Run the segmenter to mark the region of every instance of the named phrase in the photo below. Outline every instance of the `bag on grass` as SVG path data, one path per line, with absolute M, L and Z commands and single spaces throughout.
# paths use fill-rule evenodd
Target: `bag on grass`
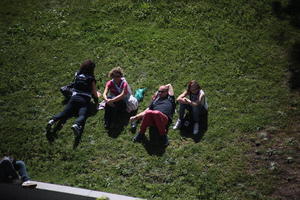
M 127 106 L 126 111 L 129 113 L 133 111 L 138 109 L 138 100 L 132 95 L 130 95 L 126 103 L 127 103 Z
M 143 100 L 145 91 L 146 91 L 146 88 L 140 88 L 136 90 L 135 93 L 134 97 L 139 101 L 137 102 L 141 102 Z
M 64 97 L 68 99 L 69 98 L 71 97 L 74 90 L 74 83 L 70 83 L 70 84 L 63 86 L 60 88 L 60 92 L 62 93 Z
M 74 77 L 73 82 L 70 83 L 66 85 L 61 87 L 60 90 L 60 91 L 66 99 L 69 99 L 71 97 L 74 90 L 76 75 L 77 77 L 78 72 L 75 72 L 75 73 Z

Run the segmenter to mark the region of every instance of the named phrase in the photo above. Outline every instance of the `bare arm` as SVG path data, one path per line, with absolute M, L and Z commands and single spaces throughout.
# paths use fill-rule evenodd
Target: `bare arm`
M 108 87 L 106 84 L 103 94 L 103 99 L 106 101 L 108 101 L 107 96 L 108 91 Z
M 201 102 L 204 97 L 205 96 L 203 92 L 200 92 L 199 98 L 195 101 L 192 101 L 188 99 L 187 102 L 189 103 L 186 103 L 192 106 L 198 106 Z
M 146 111 L 150 109 L 148 108 L 146 109 L 142 112 L 136 115 L 131 117 L 130 120 L 131 121 L 142 119 L 145 114 Z
M 185 90 L 183 93 L 178 96 L 177 100 L 179 103 L 186 104 L 186 100 L 187 98 L 186 97 L 188 92 Z
M 124 99 L 127 93 L 125 95 L 125 90 L 124 90 L 121 92 L 122 93 L 117 96 L 111 99 L 107 100 L 108 101 L 113 103 L 114 102 L 120 101 L 120 100 Z
M 168 87 L 168 92 L 169 96 L 174 96 L 174 92 L 173 88 L 171 84 L 167 84 L 166 86 Z

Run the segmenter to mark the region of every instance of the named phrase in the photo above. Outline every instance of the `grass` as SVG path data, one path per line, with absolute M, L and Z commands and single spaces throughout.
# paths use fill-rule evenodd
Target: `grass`
M 40 1 L 32 0 L 14 1 L 2 0 L 0 4 L 0 30 L 1 44 L 0 64 L 1 68 L 0 103 L 1 114 L 0 119 L 1 153 L 10 152 L 27 163 L 32 178 L 36 180 L 87 188 L 151 199 L 268 199 L 274 188 L 272 172 L 263 169 L 264 179 L 247 172 L 248 159 L 243 155 L 251 148 L 247 140 L 254 132 L 271 126 L 282 128 L 288 124 L 288 108 L 290 100 L 296 103 L 297 97 L 292 96 L 287 83 L 288 67 L 291 63 L 288 50 L 296 43 L 299 36 L 299 29 L 290 24 L 289 17 L 278 19 L 272 10 L 272 0 L 250 1 L 153 1 L 131 0 L 117 1 L 94 0 L 88 1 Z M 131 143 L 132 134 L 126 128 L 118 138 L 110 138 L 104 129 L 102 112 L 88 119 L 82 141 L 77 150 L 72 150 L 73 136 L 70 127 L 72 119 L 64 126 L 53 146 L 48 143 L 44 134 L 45 124 L 52 115 L 62 110 L 60 87 L 70 82 L 80 63 L 87 58 L 93 59 L 97 65 L 96 71 L 97 85 L 102 91 L 107 80 L 107 71 L 116 66 L 122 66 L 126 73 L 126 78 L 133 88 L 144 87 L 148 88 L 145 98 L 141 105 L 141 110 L 147 107 L 152 94 L 160 84 L 172 83 L 178 96 L 189 80 L 196 79 L 201 83 L 207 95 L 209 103 L 209 129 L 200 143 L 194 143 L 191 139 L 181 138 L 178 132 L 170 130 L 169 135 L 171 143 L 162 156 L 150 156 L 142 145 Z M 290 1 L 281 1 L 283 6 L 289 5 Z

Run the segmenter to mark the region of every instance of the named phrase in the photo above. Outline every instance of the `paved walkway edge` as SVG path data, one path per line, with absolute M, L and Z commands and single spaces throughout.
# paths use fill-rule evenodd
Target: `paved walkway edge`
M 1 199 L 6 196 L 8 200 L 28 199 L 33 200 L 37 199 L 58 200 L 94 200 L 98 198 L 106 200 L 142 200 L 139 198 L 131 197 L 127 196 L 109 193 L 92 190 L 85 189 L 73 187 L 47 183 L 35 181 L 30 181 L 37 184 L 36 189 L 25 189 L 20 186 L 15 185 L 11 184 L 4 184 L 0 183 L 0 193 Z

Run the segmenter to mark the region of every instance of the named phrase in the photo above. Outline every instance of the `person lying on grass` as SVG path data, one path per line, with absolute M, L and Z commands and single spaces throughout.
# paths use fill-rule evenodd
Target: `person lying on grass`
M 81 64 L 78 72 L 75 78 L 74 86 L 74 90 L 70 99 L 62 112 L 52 117 L 48 123 L 46 127 L 47 135 L 51 134 L 53 132 L 52 127 L 56 123 L 56 130 L 61 129 L 68 119 L 72 117 L 76 113 L 78 116 L 71 128 L 73 130 L 75 137 L 74 148 L 78 145 L 82 135 L 85 123 L 88 117 L 88 106 L 90 103 L 92 96 L 96 105 L 98 102 L 98 95 L 96 89 L 96 83 L 95 79 L 94 74 L 95 63 L 91 60 L 87 60 Z
M 169 144 L 167 135 L 167 131 L 168 127 L 172 120 L 173 115 L 175 110 L 175 101 L 173 88 L 171 84 L 169 84 L 160 86 L 158 90 L 154 96 L 152 101 L 148 108 L 142 112 L 136 115 L 131 117 L 130 120 L 131 121 L 142 119 L 139 133 L 134 136 L 133 141 L 136 142 L 142 142 L 145 138 L 145 134 L 147 127 L 151 126 L 155 126 L 158 130 L 159 134 L 162 136 L 164 145 L 168 145 Z

